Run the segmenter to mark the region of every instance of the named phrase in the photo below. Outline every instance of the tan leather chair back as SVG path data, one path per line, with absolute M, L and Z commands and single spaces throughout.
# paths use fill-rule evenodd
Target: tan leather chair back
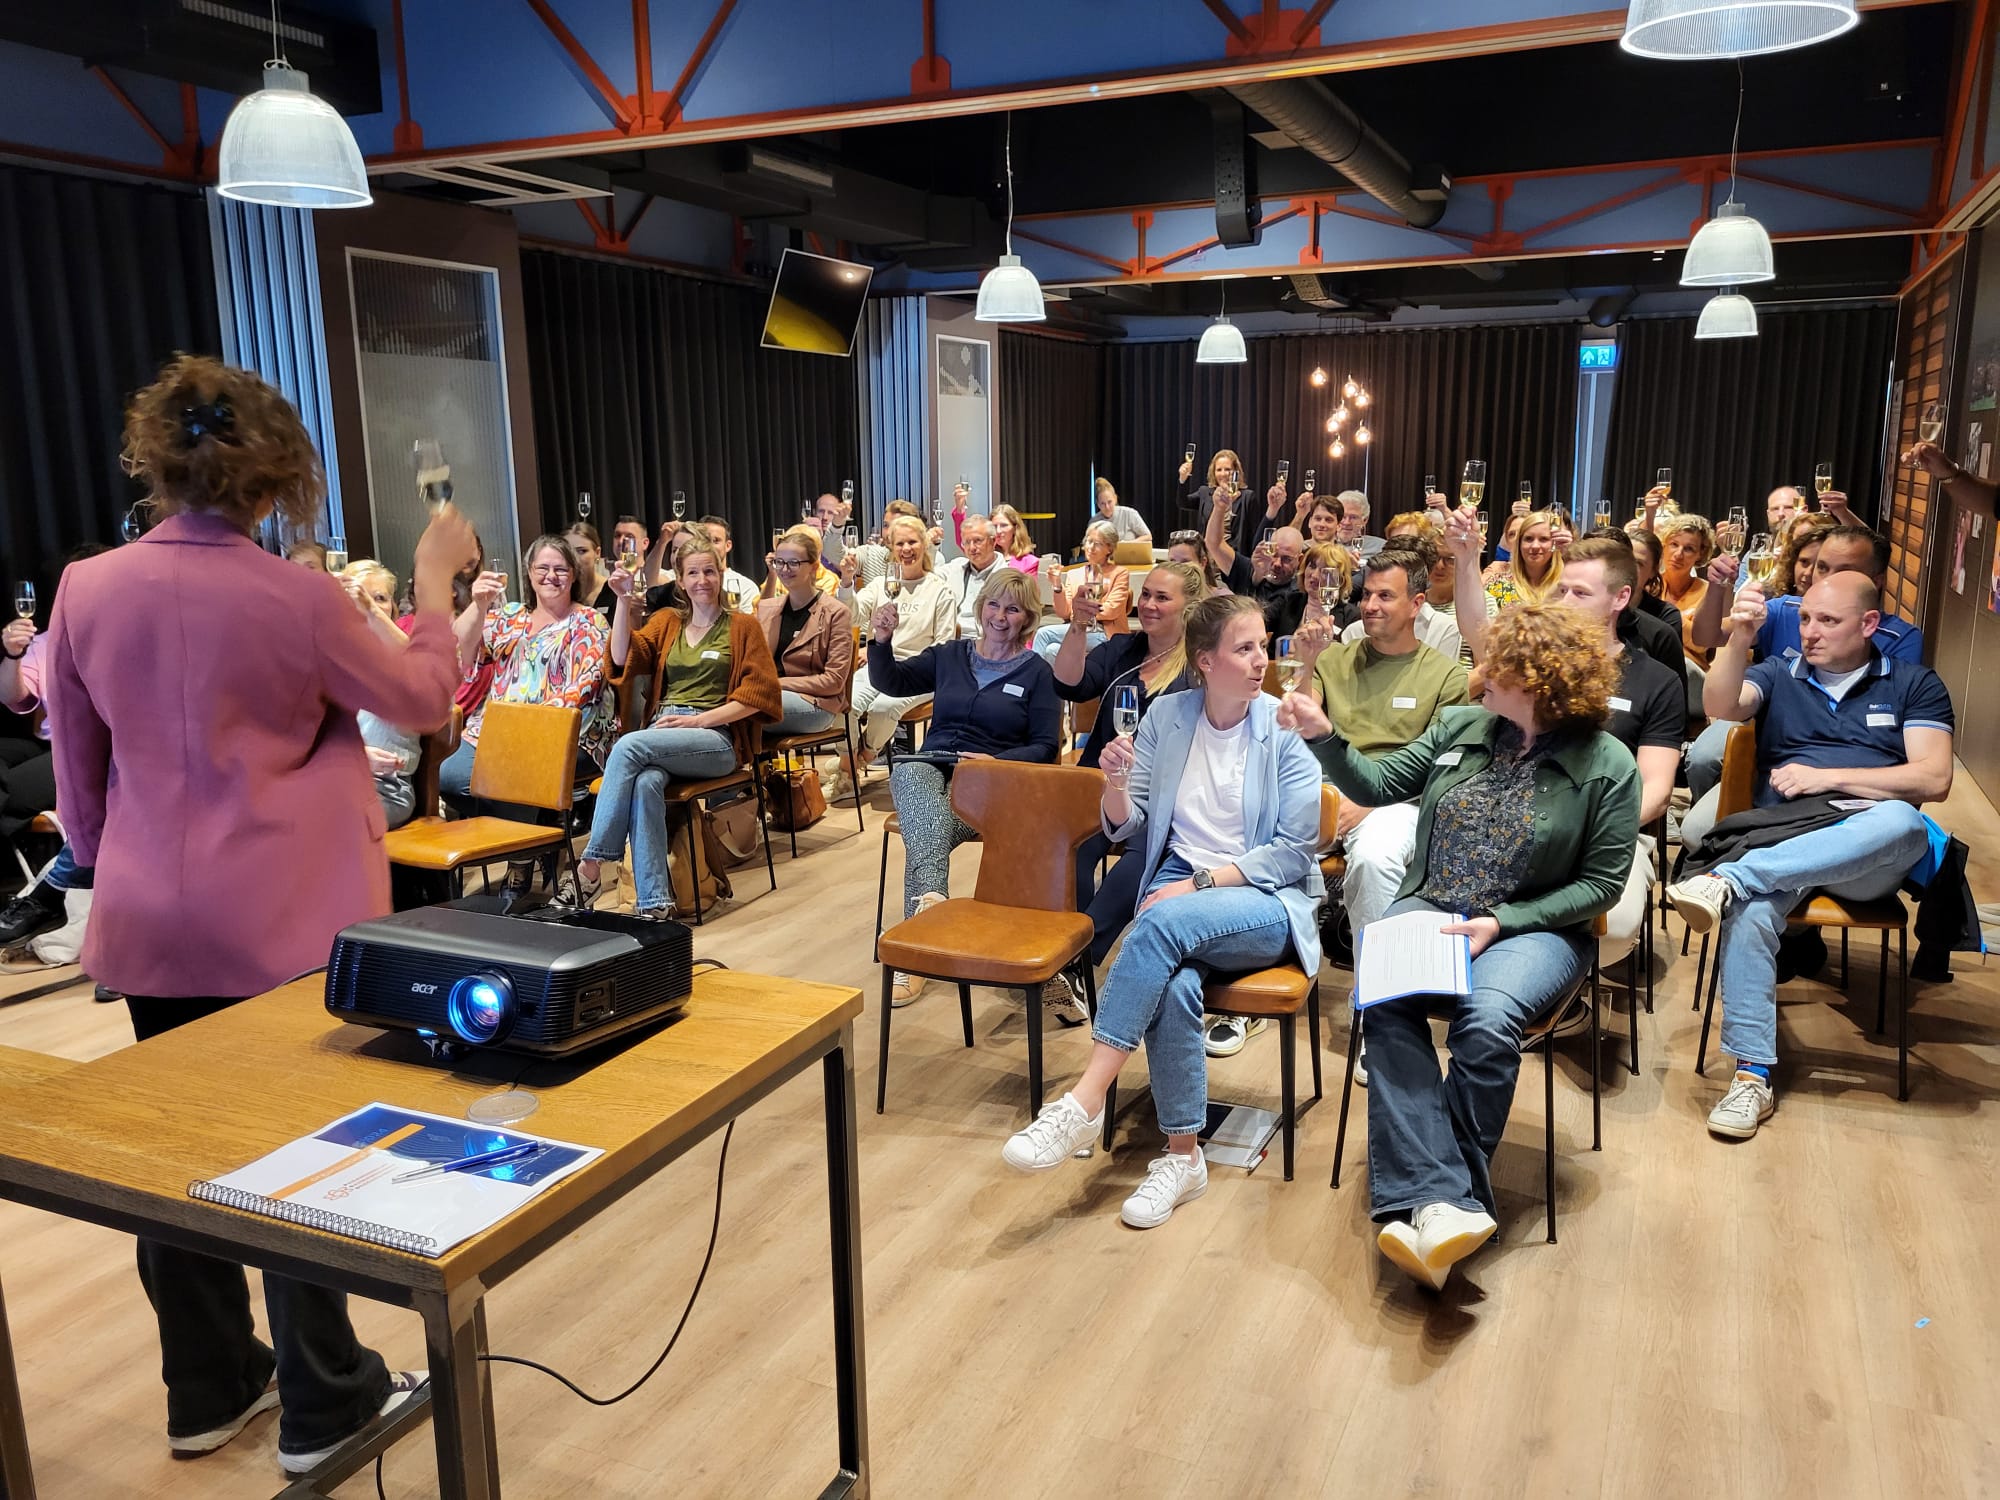
M 1087 738 L 1093 729 L 1101 708 L 1101 698 L 1097 698 L 1071 704 L 1073 733 L 1079 744 Z
M 1752 809 L 1754 802 L 1756 751 L 1754 720 L 1734 724 L 1727 737 L 1719 788 L 1717 820 Z
M 579 709 L 489 701 L 486 706 L 471 778 L 471 793 L 478 798 L 565 812 L 572 802 L 581 718 Z
M 1098 830 L 1105 779 L 1100 770 L 999 760 L 959 762 L 952 775 L 951 800 L 955 813 L 980 835 L 982 848 L 975 900 L 1063 913 L 1076 910 L 1075 852 Z
M 1331 848 L 1337 835 L 1337 822 L 1341 803 L 1339 791 L 1329 783 L 1323 783 L 1321 801 L 1317 849 L 1323 853 Z

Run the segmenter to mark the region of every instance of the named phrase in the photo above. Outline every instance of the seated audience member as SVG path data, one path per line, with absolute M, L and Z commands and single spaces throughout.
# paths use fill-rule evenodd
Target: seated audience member
M 1120 503 L 1116 490 L 1108 478 L 1100 477 L 1095 482 L 1095 500 L 1096 516 L 1115 527 L 1116 543 L 1137 543 L 1151 546 L 1152 537 L 1149 526 L 1136 510 Z
M 774 569 L 785 585 L 785 594 L 759 603 L 756 614 L 775 661 L 782 701 L 782 713 L 766 730 L 771 737 L 813 734 L 832 729 L 846 710 L 855 661 L 852 614 L 845 602 L 816 590 L 813 581 L 820 559 L 818 530 L 804 524 L 791 528 L 774 550 Z
M 475 534 L 475 557 L 455 574 L 452 580 L 452 600 L 454 628 L 462 640 L 468 631 L 476 633 L 485 614 L 485 606 L 474 602 L 473 589 L 484 568 L 484 545 Z M 463 719 L 469 720 L 485 700 L 499 666 L 495 660 L 485 659 L 467 663 L 453 700 Z M 396 620 L 397 627 L 407 636 L 413 631 L 416 618 L 414 611 L 405 611 Z M 434 814 L 435 809 L 424 809 L 426 815 Z
M 1660 577 L 1661 597 L 1681 612 L 1683 645 L 1691 664 L 1705 669 L 1713 650 L 1696 636 L 1695 621 L 1710 587 L 1705 572 L 1716 552 L 1714 529 L 1705 517 L 1684 513 L 1660 525 L 1664 561 Z
M 1679 610 L 1659 596 L 1659 579 L 1665 551 L 1658 535 L 1649 528 L 1629 526 L 1623 529 L 1633 547 L 1639 575 L 1638 591 L 1632 605 L 1636 612 L 1654 618 L 1671 629 L 1678 639 L 1681 627 Z
M 609 569 L 603 550 L 600 535 L 589 522 L 573 522 L 564 535 L 577 559 L 579 574 L 577 597 L 608 619 L 615 606 L 617 596 L 608 582 Z
M 1211 557 L 1201 532 L 1190 530 L 1172 532 L 1169 539 L 1168 562 L 1195 566 L 1202 574 L 1205 591 L 1210 594 L 1228 592 L 1226 583 Z
M 899 515 L 890 521 L 885 534 L 895 562 L 893 573 L 859 590 L 855 614 L 865 622 L 890 609 L 895 617 L 891 654 L 905 660 L 957 636 L 957 606 L 943 576 L 933 570 L 932 557 L 922 521 Z M 926 696 L 901 694 L 888 689 L 873 667 L 873 651 L 854 676 L 852 710 L 859 718 L 858 765 L 842 768 L 848 774 L 863 775 L 892 739 L 904 715 L 927 700 Z
M 1628 608 L 1637 577 L 1632 548 L 1623 537 L 1592 537 L 1573 544 L 1566 552 L 1557 600 L 1595 621 L 1602 628 L 1602 647 L 1619 674 L 1604 730 L 1633 753 L 1640 777 L 1639 827 L 1644 830 L 1665 813 L 1678 771 L 1685 718 L 1686 689 L 1681 677 L 1636 646 L 1637 619 Z M 1599 941 L 1600 967 L 1616 963 L 1634 948 L 1649 911 L 1656 854 L 1654 836 L 1643 831 L 1638 836 L 1630 870 L 1617 905 L 1607 914 L 1607 931 Z
M 1428 571 L 1419 553 L 1396 542 L 1364 561 L 1360 635 L 1331 644 L 1323 628 L 1310 621 L 1299 628 L 1295 649 L 1306 664 L 1310 696 L 1323 707 L 1353 751 L 1375 759 L 1420 739 L 1446 709 L 1469 703 L 1468 683 L 1455 630 L 1447 652 L 1420 641 L 1417 625 Z M 1413 799 L 1379 807 L 1343 795 L 1335 827 L 1347 860 L 1342 896 L 1352 929 L 1357 934 L 1384 913 L 1399 893 L 1414 850 L 1419 808 Z M 1215 1056 L 1242 1031 L 1241 1023 L 1220 1018 L 1211 1029 L 1210 1046 Z
M 1370 503 L 1365 493 L 1359 490 L 1349 489 L 1340 492 L 1337 499 L 1341 509 L 1341 521 L 1336 539 L 1351 552 L 1364 559 L 1383 548 L 1386 539 L 1366 533 L 1371 513 Z
M 643 558 L 652 544 L 645 522 L 637 516 L 629 514 L 620 514 L 615 522 L 612 539 L 614 555 L 628 552 Z
M 1681 514 L 1679 503 L 1670 498 L 1668 487 L 1656 485 L 1642 496 L 1637 506 L 1633 520 L 1627 523 L 1627 531 L 1642 531 L 1658 536 L 1664 535 L 1664 526 Z
M 1076 764 L 1097 768 L 1105 746 L 1116 736 L 1115 702 L 1120 686 L 1136 686 L 1140 721 L 1164 695 L 1198 685 L 1187 659 L 1185 636 L 1186 614 L 1207 595 L 1198 569 L 1190 564 L 1156 564 L 1143 580 L 1137 608 L 1138 631 L 1110 638 L 1086 652 L 1087 617 L 1093 607 L 1079 600 L 1075 611 L 1086 618 L 1084 627 L 1072 622 L 1052 663 L 1057 697 L 1070 702 L 1098 702 L 1097 713 Z M 1078 908 L 1092 916 L 1097 931 L 1091 949 L 1092 964 L 1101 964 L 1132 916 L 1138 896 L 1139 861 L 1121 859 L 1111 866 L 1101 889 L 1096 888 L 1096 869 L 1110 846 L 1101 833 L 1084 843 L 1076 858 Z M 1059 978 L 1057 1000 L 1070 1006 L 1075 997 L 1066 980 Z
M 620 682 L 632 676 L 650 678 L 641 729 L 622 734 L 606 757 L 590 834 L 576 868 L 575 904 L 588 906 L 600 892 L 602 862 L 621 859 L 630 841 L 635 910 L 640 917 L 664 916 L 674 907 L 664 798 L 670 781 L 720 779 L 753 761 L 761 727 L 776 722 L 783 708 L 772 650 L 756 617 L 729 609 L 722 585 L 724 565 L 718 548 L 704 537 L 681 552 L 676 573 L 689 601 L 688 610 L 658 609 L 636 632 L 631 625 L 629 576 L 619 574 L 620 604 L 613 618 L 607 654 Z
M 473 606 L 456 624 L 460 662 L 493 662 L 498 665 L 487 697 L 464 722 L 460 744 L 439 768 L 439 791 L 446 800 L 464 811 L 470 805 L 473 766 L 486 708 L 494 701 L 556 705 L 580 710 L 579 779 L 586 779 L 603 765 L 617 732 L 615 706 L 605 688 L 606 623 L 576 595 L 580 575 L 575 554 L 564 538 L 546 534 L 533 542 L 524 555 L 533 605 L 505 602 L 503 574 L 481 573 L 473 587 Z M 525 889 L 533 861 L 517 861 L 510 869 L 510 889 Z
M 1131 577 L 1127 569 L 1113 561 L 1118 540 L 1110 522 L 1095 520 L 1086 527 L 1083 549 L 1085 556 L 1084 572 L 1078 577 L 1078 597 L 1093 590 L 1095 606 L 1088 629 L 1088 645 L 1101 645 L 1109 634 L 1125 633 L 1132 595 Z M 1065 637 L 1074 612 L 1067 578 L 1060 572 L 1052 580 L 1052 609 L 1060 622 L 1039 628 L 1033 647 L 1046 658 L 1052 658 Z
M 1228 536 L 1229 514 L 1226 492 L 1217 492 L 1207 525 L 1206 540 L 1209 552 L 1222 572 L 1228 592 L 1255 597 L 1264 611 L 1268 632 L 1278 636 L 1293 634 L 1308 602 L 1298 586 L 1298 569 L 1304 553 L 1303 538 L 1290 526 L 1281 527 L 1256 545 L 1254 555 L 1247 557 L 1235 549 Z
M 1233 450 L 1220 449 L 1211 457 L 1202 484 L 1188 487 L 1193 471 L 1193 460 L 1185 460 L 1178 470 L 1178 482 L 1183 486 L 1186 513 L 1197 528 L 1205 526 L 1206 518 L 1220 495 L 1232 510 L 1243 491 L 1244 483 L 1241 460 Z M 1241 531 L 1233 531 L 1232 535 L 1241 537 L 1243 545 L 1235 550 L 1248 550 L 1254 546 L 1255 534 L 1261 523 L 1260 516 L 1250 514 L 1254 507 L 1243 507 L 1244 515 L 1232 518 L 1232 525 L 1240 525 Z
M 951 559 L 938 570 L 954 603 L 957 636 L 966 637 L 978 634 L 977 603 L 986 584 L 1008 565 L 997 549 L 991 518 L 983 514 L 963 515 L 957 531 L 961 555 Z
M 1158 703 L 1140 724 L 1136 740 L 1116 739 L 1104 748 L 1103 833 L 1128 845 L 1125 860 L 1140 862 L 1143 899 L 1100 996 L 1090 1059 L 1079 1081 L 1004 1144 L 1005 1163 L 1029 1172 L 1057 1169 L 1102 1130 L 1106 1094 L 1128 1058 L 1144 1041 L 1158 1122 L 1168 1141 L 1120 1212 L 1134 1228 L 1154 1228 L 1207 1187 L 1207 1169 L 1197 1138 L 1208 1118 L 1207 1062 L 1201 1046 L 1206 977 L 1294 962 L 1313 975 L 1321 964 L 1316 908 L 1323 894 L 1317 851 L 1321 779 L 1312 756 L 1297 736 L 1279 731 L 1276 701 L 1261 692 L 1266 663 L 1262 612 L 1250 597 L 1222 596 L 1203 601 L 1189 614 L 1185 645 L 1201 685 Z
M 1815 580 L 1815 566 L 1819 548 L 1825 532 L 1840 523 L 1823 511 L 1801 511 L 1794 517 L 1784 537 L 1775 579 L 1777 586 L 1776 595 L 1802 596 Z
M 413 777 L 421 756 L 421 734 L 398 726 L 367 710 L 360 710 L 356 717 L 374 786 L 388 829 L 398 828 L 409 821 L 416 811 Z M 406 639 L 396 625 L 395 604 L 398 583 L 395 575 L 377 561 L 363 560 L 351 564 L 340 576 L 357 605 L 382 637 L 399 645 Z
M 1343 509 L 1335 498 L 1321 494 L 1309 492 L 1301 496 L 1299 516 L 1293 523 L 1309 545 L 1338 542 Z
M 1799 490 L 1789 485 L 1779 485 L 1769 492 L 1766 502 L 1767 529 L 1775 540 L 1801 515 L 1806 513 L 1806 507 Z
M 1039 563 L 1032 537 L 1018 512 L 1010 504 L 994 506 L 991 512 L 995 543 L 1010 568 L 1033 576 L 1038 572 Z
M 888 779 L 905 846 L 904 915 L 911 916 L 948 897 L 950 852 L 975 835 L 952 812 L 949 797 L 949 768 L 959 760 L 980 757 L 1053 763 L 1058 758 L 1060 714 L 1050 666 L 1027 646 L 1040 610 L 1039 587 L 1021 571 L 1010 569 L 988 583 L 980 600 L 980 635 L 954 640 L 946 629 L 938 634 L 939 643 L 899 658 L 894 641 L 903 623 L 893 599 L 878 603 L 869 618 L 868 676 L 882 691 L 910 702 L 933 699 L 933 718 L 920 755 L 895 758 Z M 924 977 L 898 973 L 892 984 L 892 1003 L 900 1007 L 919 997 L 925 985 Z
M 1620 637 L 1629 640 L 1635 649 L 1649 656 L 1672 673 L 1685 690 L 1687 680 L 1687 661 L 1681 639 L 1678 611 L 1667 605 L 1665 618 L 1638 607 L 1642 596 L 1635 592 L 1634 599 L 1621 614 L 1616 626 Z M 1592 529 L 1584 539 L 1608 539 L 1621 543 L 1633 557 L 1636 576 L 1643 581 L 1645 574 L 1643 558 L 1644 546 L 1642 535 L 1610 527 Z
M 329 571 L 327 548 L 321 543 L 311 539 L 299 539 L 288 545 L 285 552 L 285 560 L 311 570 L 324 573 Z
M 707 515 L 700 518 L 699 523 L 715 546 L 724 563 L 724 592 L 730 609 L 740 612 L 750 612 L 756 609 L 760 599 L 760 585 L 733 569 L 729 564 L 733 546 L 733 529 L 726 519 L 717 515 Z M 836 526 L 831 529 L 831 534 L 837 537 L 840 529 Z
M 1397 524 L 1408 519 L 1399 515 L 1387 528 L 1386 548 L 1413 554 L 1422 570 L 1410 579 L 1419 602 L 1415 620 L 1416 639 L 1445 658 L 1466 665 L 1470 655 L 1455 619 L 1455 560 L 1436 540 L 1436 529 L 1426 519 L 1423 529 L 1404 529 Z M 1365 612 L 1342 628 L 1339 638 L 1343 643 L 1361 640 L 1366 632 Z M 1439 579 L 1444 578 L 1445 609 L 1438 608 L 1429 595 Z
M 1384 1001 L 1363 1012 L 1370 1071 L 1368 1122 L 1371 1209 L 1382 1254 L 1420 1283 L 1441 1289 L 1453 1265 L 1482 1245 L 1495 1229 L 1490 1163 L 1511 1108 L 1524 1028 L 1551 1008 L 1587 970 L 1591 923 L 1614 906 L 1626 882 L 1638 833 L 1639 777 L 1630 752 L 1601 730 L 1617 680 L 1589 621 L 1570 609 L 1524 603 L 1502 611 L 1490 630 L 1484 706 L 1447 709 L 1416 742 L 1373 759 L 1348 746 L 1312 698 L 1294 692 L 1282 702 L 1281 720 L 1302 730 L 1342 796 L 1376 807 L 1421 797 L 1413 860 L 1388 915 L 1424 909 L 1462 915 L 1443 930 L 1467 936 L 1472 956 L 1471 993 L 1451 1004 L 1448 1071 L 1441 1076 L 1423 996 Z
M 1842 570 L 1817 580 L 1801 602 L 1799 657 L 1774 654 L 1751 668 L 1747 659 L 1765 614 L 1762 593 L 1753 583 L 1738 594 L 1728 639 L 1715 658 L 1705 684 L 1705 707 L 1714 719 L 1757 720 L 1757 808 L 1785 807 L 1799 831 L 1774 845 L 1691 848 L 1690 859 L 1703 869 L 1668 887 L 1667 895 L 1697 934 L 1717 927 L 1723 1050 L 1737 1060 L 1732 1084 L 1707 1119 L 1711 1133 L 1748 1139 L 1775 1108 L 1772 1073 L 1777 1060 L 1776 988 L 1778 951 L 1788 915 L 1812 888 L 1859 901 L 1893 893 L 1929 847 L 1927 828 L 1918 806 L 1947 796 L 1953 779 L 1954 717 L 1949 695 L 1936 673 L 1918 663 L 1885 657 L 1875 644 L 1881 617 L 1879 589 L 1865 573 Z
M 1337 633 L 1357 624 L 1361 618 L 1355 596 L 1355 583 L 1360 573 L 1354 555 L 1337 542 L 1318 542 L 1306 548 L 1302 558 L 1301 585 L 1306 605 L 1300 616 L 1300 624 L 1317 619 L 1330 619 Z
M 1542 603 L 1552 598 L 1561 572 L 1561 551 L 1572 541 L 1566 518 L 1558 511 L 1541 511 L 1521 516 L 1508 559 L 1488 569 L 1485 590 L 1501 610 L 1514 603 Z

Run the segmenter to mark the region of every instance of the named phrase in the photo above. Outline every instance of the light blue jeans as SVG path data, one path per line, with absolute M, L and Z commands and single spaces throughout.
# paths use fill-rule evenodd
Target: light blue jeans
M 782 714 L 776 722 L 766 726 L 763 732 L 766 740 L 781 737 L 817 733 L 832 729 L 839 721 L 839 716 L 819 708 L 810 700 L 792 690 L 783 690 L 782 695 Z
M 738 767 L 734 749 L 726 732 L 705 728 L 660 727 L 623 734 L 610 753 L 597 799 L 590 835 L 582 859 L 611 862 L 620 859 L 630 838 L 636 907 L 641 910 L 666 909 L 673 904 L 668 858 L 669 840 L 665 824 L 664 797 L 670 778 L 705 780 L 727 775 Z
M 1033 650 L 1053 662 L 1069 629 L 1067 623 L 1059 623 L 1037 627 L 1033 642 Z M 1109 637 L 1101 630 L 1093 628 L 1086 631 L 1087 649 L 1094 649 L 1104 644 Z
M 1588 967 L 1586 939 L 1567 933 L 1534 930 L 1498 940 L 1472 961 L 1470 994 L 1453 1005 L 1447 1035 L 1450 1070 L 1441 1075 L 1428 1020 L 1430 1002 L 1423 995 L 1382 1002 L 1362 1012 L 1367 1054 L 1371 1216 L 1378 1222 L 1407 1216 L 1419 1207 L 1438 1202 L 1494 1213 L 1489 1165 L 1510 1113 L 1521 1063 L 1520 1048 L 1525 1026 L 1548 1009 Z M 1415 896 L 1394 901 L 1383 915 L 1437 908 Z
M 1717 719 L 1710 723 L 1691 744 L 1686 755 L 1686 773 L 1691 801 L 1698 802 L 1719 783 L 1729 732 L 1735 727 L 1735 721 Z
M 1722 923 L 1719 957 L 1723 1011 L 1722 1048 L 1736 1059 L 1768 1066 L 1776 1062 L 1776 954 L 1789 915 L 1810 889 L 1853 900 L 1879 899 L 1893 892 L 1927 851 L 1928 837 L 1922 814 L 1908 802 L 1883 801 L 1834 825 L 1797 836 L 1716 867 L 1711 873 L 1727 882 L 1735 894 Z
M 1286 909 L 1276 895 L 1246 886 L 1189 893 L 1160 902 L 1136 916 L 1102 990 L 1092 1033 L 1095 1040 L 1129 1053 L 1145 1045 L 1160 1129 L 1167 1135 L 1199 1134 L 1207 1119 L 1207 1059 L 1203 1041 L 1203 981 L 1210 972 L 1241 972 L 1281 963 L 1292 948 Z M 1146 893 L 1193 873 L 1177 856 L 1166 857 Z M 1135 850 L 1127 859 L 1144 857 Z

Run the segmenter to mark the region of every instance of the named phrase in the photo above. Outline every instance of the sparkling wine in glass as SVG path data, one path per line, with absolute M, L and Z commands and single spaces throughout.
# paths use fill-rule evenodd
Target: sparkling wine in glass
M 1340 602 L 1340 590 L 1336 579 L 1329 575 L 1320 584 L 1317 597 L 1322 612 L 1329 617 L 1333 615 Z
M 855 500 L 856 488 L 855 480 L 848 479 L 843 481 L 841 492 L 841 499 L 844 506 L 851 508 Z
M 860 543 L 860 532 L 858 526 L 850 523 L 842 527 L 842 541 L 844 550 L 852 550 L 858 547 Z
M 444 457 L 441 444 L 435 439 L 417 439 L 413 445 L 413 461 L 419 501 L 433 512 L 452 498 L 451 470 Z
M 886 597 L 892 601 L 896 601 L 902 589 L 903 582 L 899 565 L 892 562 L 883 579 Z
M 586 522 L 590 521 L 594 513 L 594 503 L 590 492 L 584 491 L 579 493 L 576 505 L 576 515 L 578 520 Z
M 672 494 L 671 508 L 673 519 L 677 520 L 684 520 L 686 512 L 686 491 L 676 490 Z
M 1750 539 L 1748 550 L 1744 557 L 1744 565 L 1751 581 L 1757 584 L 1768 593 L 1774 575 L 1781 559 L 1772 537 L 1767 533 L 1759 533 Z
M 36 591 L 33 583 L 25 580 L 16 583 L 15 608 L 18 619 L 32 621 L 36 612 Z
M 326 545 L 326 556 L 328 572 L 339 575 L 348 565 L 349 555 L 346 538 L 341 535 L 330 535 Z
M 1437 482 L 1435 474 L 1426 474 L 1423 478 L 1422 494 L 1420 496 L 1420 505 L 1428 507 L 1430 503 L 1430 495 L 1437 491 Z
M 1314 494 L 1316 487 L 1316 471 L 1312 469 L 1305 469 L 1302 486 L 1302 494 L 1309 495 Z
M 1921 441 L 1935 445 L 1940 444 L 1944 435 L 1947 414 L 1945 402 L 1931 402 L 1924 407 L 1919 421 L 1919 433 Z
M 1275 644 L 1276 654 L 1275 660 L 1281 693 L 1290 693 L 1296 691 L 1302 674 L 1303 662 L 1296 654 L 1294 636 L 1279 637 Z
M 628 534 L 617 537 L 616 545 L 620 569 L 630 572 L 636 572 L 640 564 L 640 554 L 637 539 Z
M 1833 464 L 1829 461 L 1822 461 L 1816 465 L 1814 473 L 1814 494 L 1822 496 L 1833 490 Z
M 1119 686 L 1114 697 L 1113 712 L 1114 729 L 1118 735 L 1129 738 L 1135 735 L 1140 720 L 1139 701 L 1139 688 L 1134 684 L 1127 683 Z
M 1471 459 L 1464 463 L 1460 491 L 1460 503 L 1477 509 L 1483 500 L 1487 477 L 1487 466 L 1485 460 Z
M 1611 525 L 1612 511 L 1608 498 L 1599 498 L 1595 503 L 1593 510 L 1593 529 L 1602 529 L 1607 528 Z
M 1525 503 L 1531 512 L 1534 508 L 1534 497 L 1532 480 L 1521 480 L 1517 487 L 1517 503 Z
M 1747 534 L 1748 515 L 1747 507 L 1735 506 L 1728 511 L 1723 534 L 1721 539 L 1723 550 L 1730 556 L 1742 556 Z
M 1475 521 L 1483 544 L 1489 533 L 1489 513 L 1482 509 L 1475 512 Z
M 785 528 L 779 527 L 772 530 L 772 549 L 774 552 L 783 540 L 786 534 Z
M 1672 472 L 1670 467 L 1661 467 L 1656 470 L 1656 475 L 1654 488 L 1660 492 L 1663 500 L 1671 497 L 1672 479 Z

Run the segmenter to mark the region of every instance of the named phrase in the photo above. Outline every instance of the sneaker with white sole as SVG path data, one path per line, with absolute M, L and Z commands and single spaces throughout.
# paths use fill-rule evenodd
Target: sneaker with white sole
M 1198 1145 L 1190 1154 L 1168 1152 L 1149 1163 L 1147 1175 L 1138 1188 L 1123 1203 L 1120 1216 L 1125 1225 L 1139 1229 L 1150 1229 L 1164 1224 L 1178 1206 L 1202 1195 L 1208 1184 L 1208 1174 L 1203 1153 Z
M 1044 1010 L 1066 1028 L 1088 1025 L 1091 1018 L 1089 1010 L 1066 970 L 1059 973 L 1044 983 L 1041 993 L 1041 1002 Z
M 1775 1092 L 1767 1081 L 1753 1073 L 1738 1070 L 1724 1095 L 1707 1117 L 1707 1125 L 1712 1134 L 1733 1139 L 1748 1139 L 1757 1134 L 1760 1124 L 1775 1111 Z
M 1735 895 L 1733 888 L 1718 876 L 1703 874 L 1667 886 L 1666 895 L 1694 933 L 1698 935 L 1706 934 L 1721 922 Z
M 912 1003 L 921 996 L 927 984 L 925 976 L 897 972 L 892 980 L 891 993 L 891 1008 L 902 1008 Z
M 1449 1203 L 1439 1202 L 1420 1207 L 1412 1216 L 1421 1262 L 1436 1279 L 1434 1284 L 1441 1287 L 1453 1266 L 1483 1245 L 1495 1232 L 1497 1224 L 1491 1216 L 1480 1210 L 1468 1210 Z
M 287 1451 L 281 1444 L 278 1457 L 281 1467 L 286 1474 L 295 1476 L 309 1473 L 375 1421 L 394 1412 L 428 1383 L 428 1372 L 424 1370 L 391 1372 L 389 1393 L 375 1415 L 348 1434 L 336 1441 L 307 1452 Z
M 1227 1016 L 1215 1018 L 1210 1022 L 1204 1037 L 1204 1048 L 1209 1057 L 1222 1057 L 1233 1056 L 1241 1051 L 1249 1038 L 1267 1028 L 1269 1022 L 1263 1017 L 1251 1018 Z
M 168 1439 L 171 1456 L 177 1459 L 196 1458 L 219 1449 L 241 1433 L 256 1416 L 280 1406 L 280 1399 L 274 1377 L 259 1394 L 235 1417 L 206 1431 L 180 1436 L 170 1434 Z
M 1365 1061 L 1366 1051 L 1364 1034 L 1359 1040 L 1353 1070 L 1353 1079 L 1356 1085 L 1364 1088 L 1368 1086 L 1368 1073 Z
M 1098 1135 L 1104 1125 L 1102 1108 L 1096 1117 L 1087 1116 L 1073 1095 L 1066 1092 L 1057 1100 L 1046 1105 L 1029 1127 L 1012 1135 L 1003 1146 L 1003 1162 L 1023 1172 L 1038 1172 L 1050 1170 L 1061 1165 Z
M 1414 1280 L 1435 1290 L 1444 1286 L 1445 1274 L 1433 1271 L 1424 1261 L 1417 1232 L 1413 1224 L 1400 1220 L 1391 1220 L 1380 1227 L 1377 1240 L 1378 1250 L 1393 1264 Z

